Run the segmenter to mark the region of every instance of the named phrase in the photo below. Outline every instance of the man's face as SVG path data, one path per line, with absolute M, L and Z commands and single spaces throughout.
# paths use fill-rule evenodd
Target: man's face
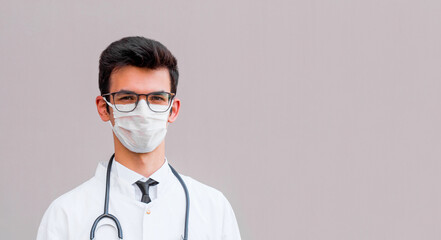
M 140 94 L 147 94 L 153 92 L 158 92 L 162 91 L 167 92 L 171 92 L 170 76 L 167 68 L 160 68 L 155 70 L 130 66 L 125 66 L 111 73 L 109 92 L 116 92 L 124 90 L 131 91 Z M 110 120 L 114 126 L 113 109 L 109 106 L 109 113 L 107 113 L 106 104 L 101 96 L 97 96 L 96 102 L 98 111 L 103 121 L 107 121 Z M 169 117 L 168 122 L 173 122 L 176 118 L 178 114 L 180 105 L 179 99 L 175 98 L 172 107 L 172 112 Z M 145 96 L 140 96 L 139 100 L 144 99 L 145 101 Z

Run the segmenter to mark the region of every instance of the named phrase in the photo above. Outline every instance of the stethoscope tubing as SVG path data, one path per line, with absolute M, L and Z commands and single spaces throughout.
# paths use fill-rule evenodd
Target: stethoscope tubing
M 183 240 L 187 240 L 188 238 L 188 228 L 189 216 L 190 200 L 188 191 L 187 187 L 185 183 L 181 177 L 175 169 L 169 164 L 169 166 L 171 170 L 175 176 L 179 181 L 185 193 L 186 201 L 186 213 L 185 218 L 184 233 Z
M 108 213 L 109 206 L 110 184 L 111 169 L 115 154 L 113 154 L 110 159 L 108 164 L 106 176 L 105 202 L 104 205 L 104 213 L 97 218 L 94 222 L 91 229 L 90 236 L 90 240 L 92 240 L 95 238 L 95 234 L 96 228 L 99 222 L 104 218 L 108 218 L 115 222 L 118 232 L 118 238 L 122 240 L 123 238 L 123 233 L 121 225 L 118 219 L 113 215 Z M 185 183 L 177 171 L 169 164 L 171 170 L 180 183 L 184 191 L 186 199 L 186 212 L 185 217 L 184 236 L 181 238 L 184 240 L 188 240 L 188 226 L 189 220 L 190 200 L 188 191 L 187 187 Z
M 114 221 L 118 231 L 118 237 L 119 239 L 123 239 L 123 234 L 121 225 L 118 219 L 114 216 L 108 213 L 109 204 L 110 186 L 110 178 L 112 165 L 114 157 L 115 154 L 113 154 L 110 159 L 108 164 L 106 178 L 105 200 L 104 207 L 104 213 L 97 218 L 94 222 L 91 229 L 90 236 L 90 240 L 92 240 L 95 238 L 95 234 L 96 228 L 99 222 L 100 221 L 104 218 L 108 218 Z

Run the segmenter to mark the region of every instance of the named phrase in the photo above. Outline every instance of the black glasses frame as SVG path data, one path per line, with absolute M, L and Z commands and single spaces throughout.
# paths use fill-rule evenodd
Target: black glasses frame
M 105 98 L 108 96 L 112 96 L 112 99 L 110 100 L 115 107 L 119 112 L 131 112 L 135 110 L 138 104 L 140 97 L 141 96 L 145 96 L 148 107 L 154 112 L 160 113 L 167 112 L 170 108 L 172 104 L 171 104 L 176 94 L 174 93 L 167 92 L 163 91 L 154 92 L 146 94 L 140 94 L 130 91 L 117 91 L 119 92 L 114 92 L 100 95 Z M 134 94 L 137 98 L 135 103 L 135 107 L 130 111 L 122 111 L 116 108 L 116 106 L 114 100 L 114 95 L 119 93 Z M 152 109 L 148 100 L 148 96 L 152 95 L 156 95 L 158 94 L 168 94 L 169 96 L 169 104 L 166 110 L 162 111 L 157 111 Z

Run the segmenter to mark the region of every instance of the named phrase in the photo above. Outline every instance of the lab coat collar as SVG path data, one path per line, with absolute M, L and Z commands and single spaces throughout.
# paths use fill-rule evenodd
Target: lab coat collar
M 148 180 L 143 176 L 127 168 L 114 160 L 111 171 L 111 188 L 113 188 L 120 193 L 133 199 L 135 199 L 135 194 L 133 185 L 136 181 L 141 180 Z M 157 186 L 157 197 L 159 198 L 169 186 L 174 176 L 169 165 L 166 157 L 164 164 L 156 171 L 149 177 L 159 182 Z M 108 161 L 100 162 L 96 170 L 95 177 L 100 181 L 105 183 L 107 170 Z
M 130 184 L 133 184 L 137 182 L 138 181 L 146 181 L 147 179 L 142 175 L 128 168 L 121 164 L 117 161 L 116 162 L 115 160 L 114 165 L 116 169 L 116 175 L 121 178 L 121 179 L 126 181 Z
M 116 161 L 114 163 L 115 169 L 116 167 L 117 176 L 126 181 L 130 184 L 134 184 L 138 181 L 142 181 L 144 182 L 151 178 L 158 182 L 160 184 L 167 182 L 169 173 L 171 172 L 170 167 L 169 167 L 167 158 L 165 158 L 165 160 L 162 166 L 148 178 L 146 178 L 142 175 L 128 168 Z
M 159 182 L 158 186 L 163 183 L 167 184 L 171 177 L 173 177 L 173 173 L 171 171 L 167 158 L 165 158 L 165 162 L 163 164 L 160 169 L 159 169 L 150 176 L 150 178 L 154 179 L 155 181 Z

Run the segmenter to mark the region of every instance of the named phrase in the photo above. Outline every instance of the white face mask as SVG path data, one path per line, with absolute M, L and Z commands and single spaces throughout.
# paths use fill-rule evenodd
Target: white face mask
M 168 111 L 161 113 L 153 112 L 148 106 L 144 99 L 140 100 L 134 110 L 126 113 L 117 111 L 113 104 L 111 104 L 104 99 L 108 105 L 112 107 L 114 119 L 114 126 L 109 120 L 109 122 L 112 127 L 113 131 L 121 143 L 129 150 L 136 153 L 146 153 L 152 151 L 158 147 L 165 137 L 167 130 L 167 123 L 171 106 Z

